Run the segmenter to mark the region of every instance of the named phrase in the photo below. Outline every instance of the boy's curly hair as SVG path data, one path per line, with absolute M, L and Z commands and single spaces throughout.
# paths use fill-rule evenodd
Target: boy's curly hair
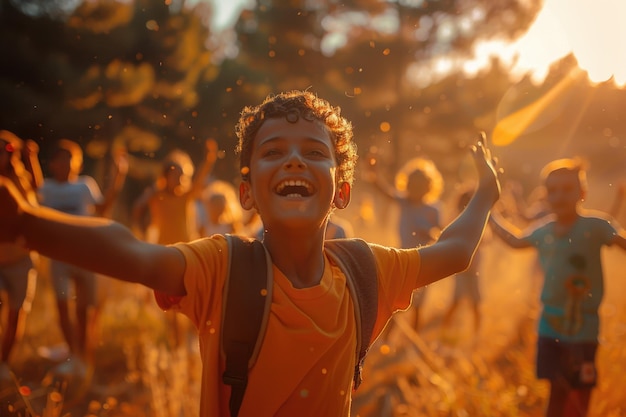
M 396 189 L 402 192 L 406 192 L 408 183 L 412 175 L 419 174 L 430 181 L 429 188 L 423 196 L 423 202 L 430 204 L 436 202 L 440 197 L 443 191 L 444 185 L 443 176 L 433 161 L 429 159 L 421 157 L 416 157 L 407 161 L 398 172 L 395 177 L 395 183 Z
M 357 158 L 356 145 L 353 141 L 353 132 L 351 123 L 341 115 L 341 108 L 333 106 L 327 101 L 308 91 L 301 91 L 296 90 L 268 96 L 261 104 L 256 106 L 246 106 L 242 111 L 236 127 L 236 133 L 238 140 L 236 151 L 239 155 L 241 176 L 245 180 L 249 180 L 249 169 L 253 147 L 253 139 L 266 119 L 284 117 L 290 122 L 295 123 L 300 117 L 310 121 L 318 121 L 324 124 L 334 144 L 337 167 L 337 181 L 352 183 L 354 178 L 354 171 Z

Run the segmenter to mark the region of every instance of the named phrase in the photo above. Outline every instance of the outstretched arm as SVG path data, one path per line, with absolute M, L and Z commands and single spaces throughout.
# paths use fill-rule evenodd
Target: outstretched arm
M 480 140 L 472 149 L 475 165 L 477 169 L 479 178 L 477 189 L 469 203 L 457 218 L 443 230 L 437 241 L 433 244 L 420 249 L 422 261 L 418 281 L 422 285 L 426 285 L 464 270 L 470 265 L 474 253 L 481 239 L 492 206 L 498 200 L 500 193 L 500 186 L 498 178 L 490 152 L 485 143 L 485 137 L 482 133 Z
M 531 247 L 532 245 L 526 240 L 524 238 L 520 229 L 515 226 L 502 217 L 498 212 L 493 212 L 489 220 L 489 223 L 494 234 L 498 236 L 501 240 L 509 246 L 516 249 Z
M 185 295 L 183 279 L 185 264 L 183 254 L 174 248 L 146 243 L 135 238 L 127 227 L 108 219 L 83 216 L 72 216 L 48 208 L 31 206 L 27 203 L 8 179 L 0 177 L 0 242 L 15 242 L 36 251 L 45 256 L 67 262 L 86 269 L 125 281 L 139 283 L 172 295 Z

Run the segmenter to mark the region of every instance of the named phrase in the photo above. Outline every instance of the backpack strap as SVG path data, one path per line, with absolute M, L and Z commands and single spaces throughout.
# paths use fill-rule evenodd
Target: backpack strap
M 255 239 L 249 239 L 227 234 L 228 250 L 228 273 L 224 288 L 223 314 L 221 336 L 222 354 L 225 359 L 225 370 L 222 376 L 223 383 L 232 387 L 229 405 L 231 417 L 237 417 L 247 385 L 249 369 L 255 362 L 262 344 L 271 304 L 272 280 L 272 262 L 263 244 Z
M 365 358 L 369 348 L 372 335 L 377 316 L 378 300 L 378 289 L 377 268 L 375 259 L 368 244 L 364 240 L 355 238 L 347 239 L 333 239 L 325 241 L 326 252 L 333 261 L 338 264 L 346 276 L 347 284 L 351 293 L 355 312 L 355 318 L 357 322 L 357 338 L 356 363 L 354 373 L 354 391 L 358 388 L 362 381 L 362 370 Z

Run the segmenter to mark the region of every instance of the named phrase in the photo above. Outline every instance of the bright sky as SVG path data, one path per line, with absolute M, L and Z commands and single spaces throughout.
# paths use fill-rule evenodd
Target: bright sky
M 407 74 L 418 86 L 425 87 L 434 81 L 433 76 L 443 76 L 449 72 L 461 69 L 469 76 L 473 76 L 490 65 L 494 56 L 509 68 L 513 79 L 529 74 L 537 84 L 543 83 L 551 65 L 570 54 L 574 55 L 580 67 L 592 83 L 602 83 L 610 80 L 619 88 L 626 88 L 626 6 L 626 0 L 544 0 L 542 9 L 527 32 L 512 44 L 507 41 L 495 39 L 476 42 L 473 60 L 463 59 L 459 61 L 449 56 L 435 56 L 428 62 L 416 62 Z M 577 77 L 571 74 L 543 97 L 523 108 L 510 114 L 499 120 L 492 134 L 495 145 L 505 146 L 513 142 L 524 132 L 531 128 L 548 107 L 557 105 L 568 97 L 565 93 Z M 254 6 L 254 0 L 187 0 L 196 2 L 211 1 L 215 7 L 214 30 L 226 29 L 233 24 L 243 8 Z M 329 34 L 322 44 L 323 49 L 326 41 L 332 53 L 348 39 L 346 31 L 351 27 L 343 19 L 326 19 L 323 23 Z M 470 30 L 472 25 L 480 24 L 484 17 L 478 10 L 456 23 L 451 20 L 440 22 L 440 29 L 459 30 Z M 368 23 L 382 31 L 394 29 L 394 25 L 388 26 L 392 16 L 384 15 Z M 341 18 L 357 18 L 362 15 L 352 13 Z M 438 37 L 446 31 L 439 30 Z
M 602 83 L 610 80 L 619 88 L 626 88 L 626 28 L 623 24 L 626 20 L 626 1 L 618 0 L 546 0 L 544 7 L 527 33 L 514 44 L 504 49 L 500 46 L 500 51 L 504 51 L 512 57 L 517 56 L 517 61 L 513 60 L 513 74 L 517 73 L 521 75 L 531 73 L 536 82 L 540 83 L 544 80 L 550 65 L 564 56 L 573 53 L 580 67 L 592 83 Z M 567 91 L 580 78 L 573 73 L 565 77 L 543 96 L 526 106 L 505 116 L 498 121 L 492 134 L 494 145 L 505 146 L 513 142 L 524 133 L 541 125 L 541 115 L 549 108 L 558 108 L 568 99 Z M 590 102 L 579 103 L 580 114 L 572 115 L 574 123 Z
M 626 17 L 626 0 L 545 0 L 544 7 L 527 33 L 511 47 L 506 47 L 510 54 L 516 51 L 519 55 L 514 70 L 521 72 L 531 71 L 537 81 L 542 81 L 547 73 L 549 65 L 572 52 L 576 58 L 580 67 L 587 72 L 588 78 L 593 82 L 604 82 L 613 77 L 616 85 L 620 87 L 626 86 Z
M 254 4 L 254 0 L 194 0 L 199 2 L 206 1 L 212 3 L 215 11 L 215 15 L 213 20 L 215 25 L 214 29 L 219 30 L 226 28 L 234 24 L 241 10 L 247 6 L 251 8 Z
M 592 82 L 604 82 L 612 78 L 617 87 L 626 87 L 626 18 L 626 0 L 544 0 L 544 7 L 526 34 L 519 39 L 512 45 L 496 39 L 476 44 L 476 60 L 463 63 L 466 72 L 471 73 L 490 62 L 490 57 L 497 56 L 505 63 L 510 65 L 514 76 L 530 73 L 539 84 L 543 81 L 548 72 L 550 65 L 573 52 L 580 66 Z M 255 0 L 191 0 L 212 2 L 215 8 L 214 22 L 219 30 L 233 24 L 243 7 L 253 7 Z M 448 62 L 445 57 L 434 61 L 433 65 L 442 65 Z

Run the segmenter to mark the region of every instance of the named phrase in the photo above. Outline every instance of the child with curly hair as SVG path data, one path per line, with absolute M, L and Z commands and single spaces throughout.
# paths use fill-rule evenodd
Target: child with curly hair
M 327 255 L 325 243 L 326 226 L 331 212 L 345 208 L 350 202 L 354 169 L 357 158 L 351 123 L 341 115 L 339 108 L 308 91 L 294 91 L 267 97 L 261 104 L 244 108 L 236 129 L 242 179 L 238 190 L 242 208 L 259 212 L 265 230 L 262 243 L 271 258 L 273 281 L 269 317 L 262 345 L 255 364 L 248 375 L 247 388 L 239 412 L 239 416 L 349 416 L 356 364 L 357 328 L 353 299 L 343 272 Z M 225 367 L 221 352 L 223 292 L 228 272 L 228 242 L 224 234 L 172 245 L 155 245 L 136 239 L 128 228 L 107 219 L 84 219 L 29 206 L 13 190 L 10 183 L 0 180 L 0 240 L 17 241 L 43 253 L 122 280 L 140 283 L 155 290 L 163 307 L 170 307 L 188 316 L 198 329 L 203 367 L 200 410 L 201 417 L 236 415 L 229 408 L 230 388 L 221 377 Z M 377 317 L 370 343 L 378 336 L 394 312 L 408 308 L 413 290 L 465 269 L 469 264 L 484 230 L 491 208 L 500 195 L 499 183 L 489 152 L 482 139 L 472 148 L 479 181 L 472 199 L 462 214 L 441 233 L 437 241 L 429 246 L 401 249 L 368 244 L 377 267 Z

